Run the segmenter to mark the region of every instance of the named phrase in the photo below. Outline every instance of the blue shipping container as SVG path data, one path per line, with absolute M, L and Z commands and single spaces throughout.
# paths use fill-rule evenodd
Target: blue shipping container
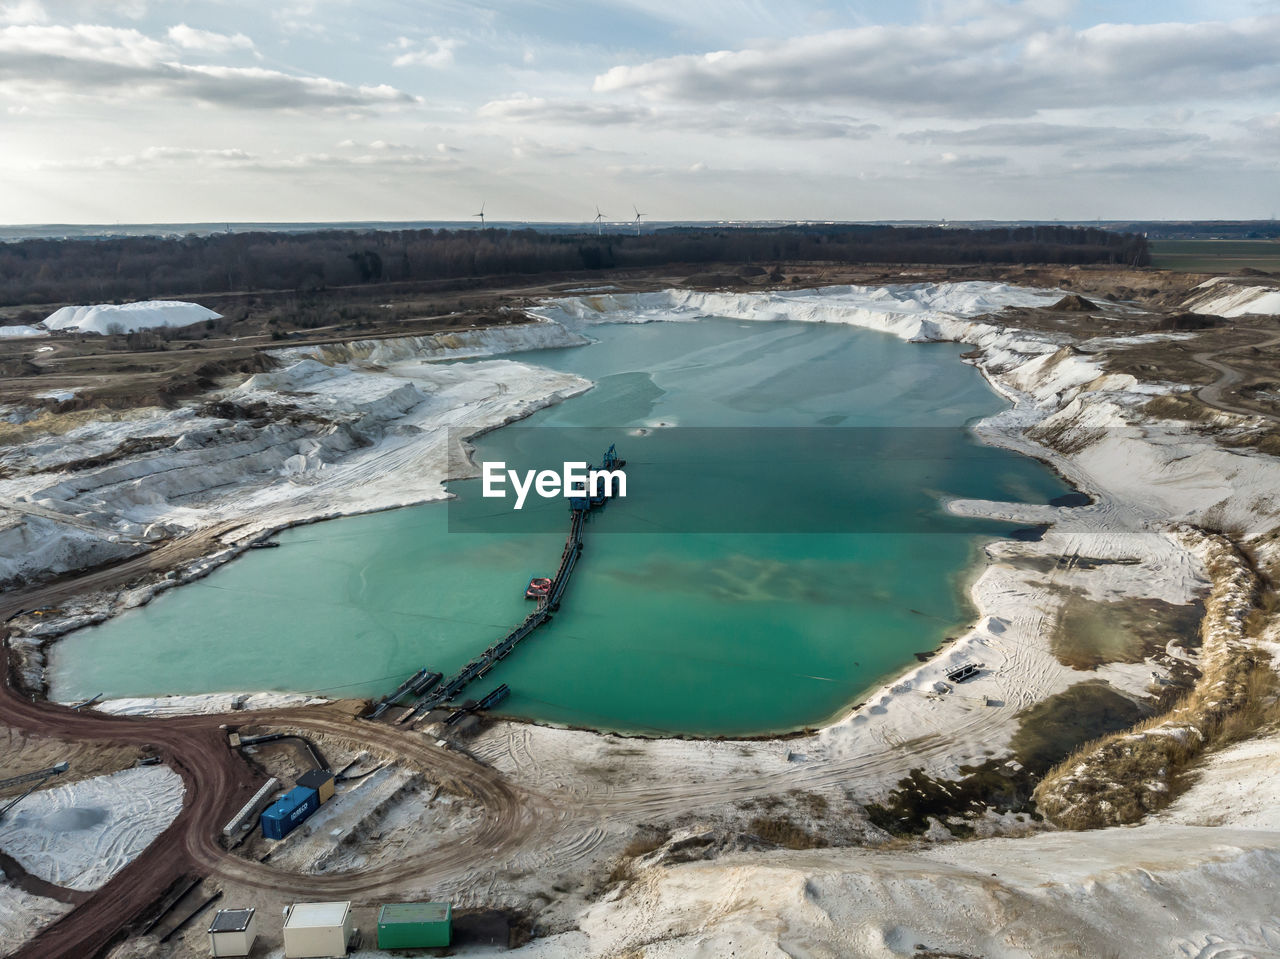
M 317 791 L 311 788 L 299 786 L 291 790 L 264 811 L 261 816 L 261 824 L 264 837 L 270 839 L 282 839 L 318 809 L 319 799 Z

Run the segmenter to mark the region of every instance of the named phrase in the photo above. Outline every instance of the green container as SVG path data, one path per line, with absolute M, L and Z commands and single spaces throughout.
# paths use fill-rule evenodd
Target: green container
M 377 944 L 379 949 L 402 949 L 438 947 L 451 945 L 451 903 L 440 902 L 385 904 L 380 908 L 377 925 Z

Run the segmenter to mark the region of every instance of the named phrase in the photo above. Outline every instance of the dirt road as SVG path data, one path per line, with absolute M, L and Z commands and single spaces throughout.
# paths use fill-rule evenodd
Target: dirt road
M 117 589 L 145 575 L 174 569 L 215 552 L 222 545 L 221 537 L 243 526 L 243 521 L 230 521 L 217 524 L 191 534 L 161 544 L 139 555 L 83 573 L 24 589 L 6 592 L 0 595 L 0 622 L 4 622 L 20 611 L 59 605 L 73 598 L 95 592 Z
M 0 694 L 0 722 L 41 735 L 67 740 L 123 742 L 151 748 L 182 777 L 186 791 L 183 809 L 167 830 L 134 861 L 72 911 L 18 951 L 14 957 L 93 957 L 110 944 L 120 933 L 183 876 L 196 871 L 192 848 L 203 848 L 229 816 L 252 794 L 255 779 L 248 766 L 231 753 L 218 726 L 99 716 L 28 699 L 15 689 L 6 651 L 5 677 Z
M 80 712 L 24 696 L 13 684 L 12 670 L 7 664 L 0 699 L 0 723 L 44 736 L 72 741 L 126 743 L 152 749 L 182 777 L 186 791 L 181 814 L 135 861 L 15 954 L 15 958 L 56 957 L 87 959 L 103 951 L 185 877 L 221 876 L 245 885 L 305 895 L 325 895 L 357 898 L 391 891 L 408 879 L 466 866 L 483 856 L 521 842 L 536 824 L 555 814 L 551 804 L 510 787 L 499 773 L 460 754 L 433 746 L 421 734 L 372 724 L 362 725 L 359 734 L 367 744 L 394 754 L 404 763 L 420 766 L 482 804 L 485 813 L 479 829 L 461 841 L 437 846 L 427 853 L 399 861 L 394 866 L 330 876 L 301 876 L 233 856 L 219 842 L 221 828 L 261 784 L 248 765 L 228 747 L 224 724 L 284 725 L 294 729 L 350 737 L 352 733 L 352 714 L 340 706 L 157 719 Z
M 1280 423 L 1280 417 L 1262 410 L 1250 408 L 1229 402 L 1225 397 L 1239 386 L 1244 377 L 1242 372 L 1216 358 L 1247 347 L 1235 346 L 1228 349 L 1194 354 L 1192 358 L 1198 363 L 1217 372 L 1219 376 L 1214 382 L 1197 390 L 1195 395 L 1207 405 L 1223 411 L 1246 416 L 1261 416 Z M 1280 343 L 1280 336 L 1275 336 L 1248 346 L 1260 350 Z

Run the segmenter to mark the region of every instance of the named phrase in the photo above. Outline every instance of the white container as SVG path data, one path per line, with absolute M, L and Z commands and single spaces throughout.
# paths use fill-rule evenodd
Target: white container
M 337 902 L 297 903 L 287 908 L 283 931 L 285 959 L 336 959 L 347 956 L 347 945 L 354 932 L 350 901 Z
M 211 957 L 245 957 L 250 955 L 257 936 L 257 918 L 254 908 L 246 909 L 224 909 L 217 912 L 209 928 L 210 952 Z

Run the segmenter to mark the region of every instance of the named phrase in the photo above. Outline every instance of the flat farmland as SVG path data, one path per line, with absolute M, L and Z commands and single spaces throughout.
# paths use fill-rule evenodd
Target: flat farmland
M 1280 241 L 1268 239 L 1250 240 L 1153 240 L 1150 244 L 1153 267 L 1183 272 L 1226 273 L 1245 268 L 1280 273 Z

